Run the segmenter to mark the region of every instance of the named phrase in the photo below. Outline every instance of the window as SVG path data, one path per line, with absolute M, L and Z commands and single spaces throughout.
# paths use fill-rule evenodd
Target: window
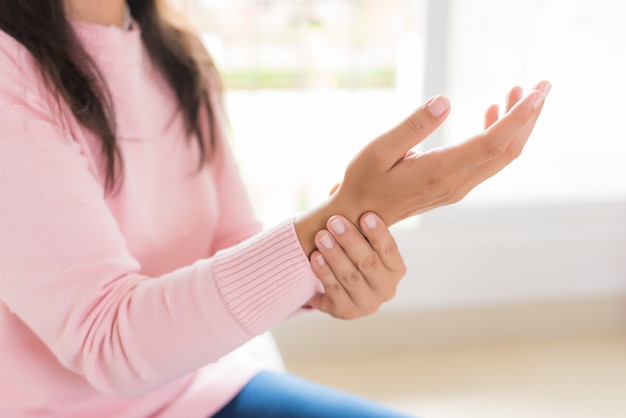
M 366 143 L 399 122 L 423 101 L 424 0 L 242 0 L 236 1 L 196 0 L 198 22 L 224 80 L 234 148 L 258 214 L 268 226 L 322 201 L 334 184 L 342 179 L 345 167 L 355 153 Z
M 466 1 L 450 1 L 445 90 L 453 102 L 453 112 L 444 130 L 444 141 L 452 141 L 464 138 L 480 129 L 483 110 L 493 101 L 503 102 L 502 94 L 511 86 L 519 83 L 528 88 L 543 77 L 549 79 L 554 86 L 541 117 L 521 158 L 469 194 L 464 204 L 517 206 L 583 202 L 590 200 L 613 200 L 626 197 L 626 134 L 622 126 L 626 113 L 626 49 L 620 45 L 626 37 L 626 3 L 615 0 L 578 1 L 560 0 L 537 0 L 515 1 L 482 0 Z
M 195 0 L 197 22 L 224 78 L 235 151 L 259 215 L 269 226 L 322 200 L 333 184 L 341 179 L 347 163 L 361 146 L 403 119 L 428 97 L 443 92 L 452 100 L 452 112 L 447 122 L 425 146 L 462 140 L 482 130 L 483 111 L 493 102 L 503 104 L 506 91 L 515 83 L 527 88 L 544 77 L 555 85 L 540 120 L 521 158 L 472 192 L 460 205 L 487 206 L 536 205 L 554 202 L 623 198 L 626 194 L 626 139 L 622 123 L 626 110 L 626 48 L 622 48 L 618 40 L 626 39 L 626 3 L 616 0 L 579 1 L 553 0 L 502 1 L 498 0 L 260 0 Z

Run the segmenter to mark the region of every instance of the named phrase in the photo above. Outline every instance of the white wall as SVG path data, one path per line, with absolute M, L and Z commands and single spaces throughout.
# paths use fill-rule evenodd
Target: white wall
M 426 214 L 416 229 L 399 229 L 394 232 L 407 264 L 408 274 L 400 285 L 396 299 L 389 303 L 386 309 L 397 311 L 435 307 L 454 307 L 480 304 L 608 297 L 626 294 L 626 201 L 563 204 L 558 206 L 516 207 L 492 209 L 451 206 Z

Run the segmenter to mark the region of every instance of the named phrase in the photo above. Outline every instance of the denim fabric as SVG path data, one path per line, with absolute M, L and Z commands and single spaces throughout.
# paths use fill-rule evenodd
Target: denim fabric
M 264 371 L 252 379 L 233 400 L 212 418 L 415 418 L 364 398 L 315 383 L 288 373 L 280 373 Z

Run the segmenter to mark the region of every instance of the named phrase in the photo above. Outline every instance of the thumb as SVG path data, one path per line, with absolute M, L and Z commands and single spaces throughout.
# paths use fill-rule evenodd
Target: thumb
M 409 150 L 426 139 L 429 136 L 440 126 L 449 114 L 450 106 L 448 99 L 443 96 L 435 96 L 428 101 L 404 121 L 386 133 L 382 135 L 370 143 L 372 155 L 378 156 L 376 160 L 383 163 L 387 169 L 396 164 L 398 160 L 404 157 Z

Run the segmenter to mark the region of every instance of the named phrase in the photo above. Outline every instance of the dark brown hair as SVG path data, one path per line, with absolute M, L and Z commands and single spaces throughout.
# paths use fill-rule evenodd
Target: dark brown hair
M 0 0 L 0 28 L 19 42 L 33 55 L 47 84 L 58 97 L 66 102 L 76 119 L 101 139 L 103 153 L 106 158 L 106 190 L 112 189 L 119 179 L 122 163 L 117 141 L 114 114 L 110 95 L 96 66 L 78 41 L 67 18 L 63 0 Z M 187 133 L 196 137 L 201 152 L 200 165 L 204 163 L 206 156 L 214 145 L 215 115 L 209 95 L 209 89 L 219 89 L 219 81 L 214 65 L 199 39 L 189 31 L 176 26 L 164 18 L 163 4 L 158 0 L 126 0 L 133 18 L 139 23 L 143 42 L 152 60 L 161 71 L 175 93 L 186 125 Z M 203 130 L 201 120 L 203 111 L 208 117 L 208 127 Z M 209 82 L 216 83 L 210 87 Z

